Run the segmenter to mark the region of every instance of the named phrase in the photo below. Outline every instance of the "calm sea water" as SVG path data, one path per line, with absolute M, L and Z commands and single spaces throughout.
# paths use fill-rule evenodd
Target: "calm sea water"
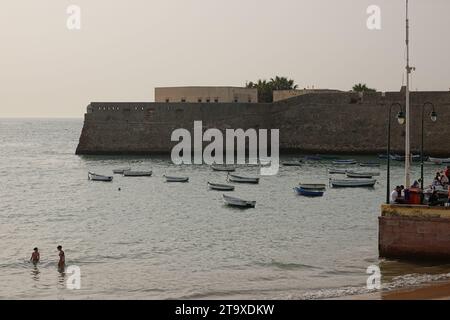
M 223 206 L 222 193 L 207 190 L 206 181 L 225 182 L 225 174 L 212 172 L 208 166 L 174 166 L 168 157 L 74 156 L 83 120 L 3 119 L 0 123 L 0 299 L 98 299 L 256 298 L 295 299 L 326 298 L 366 292 L 367 266 L 379 265 L 383 274 L 383 286 L 391 288 L 447 278 L 450 271 L 450 265 L 418 265 L 389 261 L 379 261 L 377 255 L 377 220 L 380 205 L 385 197 L 385 166 L 381 167 L 379 182 L 374 189 L 328 189 L 323 199 L 310 199 L 297 196 L 292 189 L 299 181 L 328 182 L 327 168 L 331 167 L 331 161 L 309 162 L 300 167 L 283 167 L 277 176 L 262 177 L 260 185 L 238 185 L 234 194 L 257 202 L 257 208 L 243 211 Z M 112 175 L 112 169 L 124 166 L 153 170 L 155 176 L 148 178 L 127 178 L 116 175 L 112 184 L 87 181 L 88 170 Z M 68 290 L 65 285 L 69 275 L 57 272 L 58 254 L 55 246 L 63 245 L 68 265 L 80 266 L 81 290 Z M 169 184 L 164 182 L 163 174 L 190 176 L 189 184 Z M 41 263 L 34 268 L 28 261 L 34 246 L 40 247 Z M 403 167 L 396 163 L 392 173 L 392 184 L 402 183 Z M 250 175 L 257 174 L 258 168 L 241 167 L 238 172 Z M 426 166 L 426 175 L 431 178 L 436 166 Z M 376 158 L 352 156 L 364 162 Z M 419 167 L 415 165 L 414 176 L 418 177 Z M 283 160 L 297 158 L 290 155 Z

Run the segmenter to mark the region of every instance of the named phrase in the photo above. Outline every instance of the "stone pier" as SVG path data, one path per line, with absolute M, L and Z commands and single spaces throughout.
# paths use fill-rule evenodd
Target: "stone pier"
M 413 260 L 427 260 L 450 261 L 450 208 L 421 206 L 395 205 L 383 205 L 381 209 L 381 215 L 379 218 L 379 253 L 380 257 L 391 258 L 397 258 Z

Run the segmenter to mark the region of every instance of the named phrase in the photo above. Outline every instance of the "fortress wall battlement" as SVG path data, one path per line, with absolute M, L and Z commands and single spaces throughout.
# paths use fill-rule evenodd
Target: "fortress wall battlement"
M 83 128 L 76 154 L 138 154 L 169 153 L 175 143 L 170 140 L 173 130 L 184 127 L 192 132 L 194 121 L 202 121 L 204 128 L 233 129 L 280 129 L 280 151 L 293 152 L 353 153 L 373 153 L 386 152 L 388 107 L 394 102 L 404 103 L 404 94 L 399 92 L 387 92 L 383 97 L 381 93 L 366 93 L 362 95 L 353 92 L 333 93 L 307 94 L 272 103 L 172 103 L 122 102 L 93 102 L 88 106 Z M 423 103 L 429 101 L 435 104 L 438 121 L 432 124 L 427 116 L 425 123 L 425 152 L 434 155 L 450 155 L 450 92 L 411 92 L 412 149 L 418 151 L 420 146 L 420 118 Z M 398 110 L 392 109 L 392 150 L 400 152 L 404 147 L 404 128 L 396 123 L 395 116 Z M 426 114 L 432 111 L 427 109 Z

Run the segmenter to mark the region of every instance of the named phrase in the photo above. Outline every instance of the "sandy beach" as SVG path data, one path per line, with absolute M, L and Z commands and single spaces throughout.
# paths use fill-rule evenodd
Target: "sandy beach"
M 348 297 L 340 298 L 337 300 L 450 300 L 450 282 L 437 282 L 430 284 L 425 284 L 419 287 L 406 288 L 387 292 L 379 292 L 361 295 L 350 296 Z

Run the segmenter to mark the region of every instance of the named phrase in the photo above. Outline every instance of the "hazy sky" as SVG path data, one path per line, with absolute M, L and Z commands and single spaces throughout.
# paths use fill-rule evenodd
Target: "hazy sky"
M 281 75 L 293 78 L 302 87 L 331 88 L 349 90 L 355 82 L 363 82 L 382 91 L 400 90 L 405 61 L 404 0 L 133 0 L 9 0 L 1 0 L 0 5 L 0 117 L 82 117 L 89 101 L 154 101 L 154 86 L 203 85 L 226 85 L 241 86 L 247 81 Z M 411 0 L 411 62 L 417 69 L 413 77 L 412 89 L 427 90 L 450 90 L 450 0 Z M 371 31 L 366 27 L 367 7 L 373 4 L 381 7 L 381 31 Z M 66 26 L 68 15 L 65 10 L 73 3 L 81 8 L 81 31 L 69 31 Z

